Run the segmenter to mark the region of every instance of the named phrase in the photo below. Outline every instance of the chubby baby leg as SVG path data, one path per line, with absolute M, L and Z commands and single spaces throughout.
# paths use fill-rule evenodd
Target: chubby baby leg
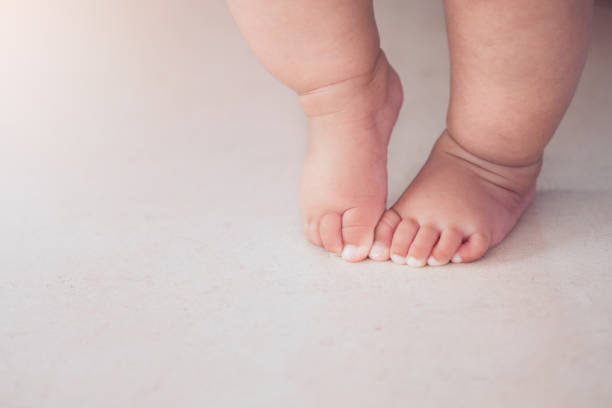
M 447 128 L 439 138 L 421 171 L 392 208 L 386 212 L 377 227 L 375 241 L 369 257 L 379 260 L 391 259 L 396 262 L 414 266 L 441 265 L 450 262 L 469 262 L 481 258 L 490 247 L 500 243 L 513 227 L 534 196 L 536 181 L 541 167 L 543 150 L 555 131 L 571 100 L 585 61 L 589 40 L 592 0 L 446 0 L 445 4 L 451 61 L 451 95 L 447 119 Z
M 402 90 L 399 78 L 381 50 L 371 0 L 229 0 L 230 8 L 241 30 L 257 56 L 274 76 L 295 91 L 308 119 L 310 131 L 309 147 L 304 164 L 299 189 L 302 220 L 305 235 L 313 243 L 343 256 L 347 261 L 359 261 L 367 257 L 373 241 L 375 227 L 386 207 L 387 189 L 386 159 L 388 141 L 402 102 Z

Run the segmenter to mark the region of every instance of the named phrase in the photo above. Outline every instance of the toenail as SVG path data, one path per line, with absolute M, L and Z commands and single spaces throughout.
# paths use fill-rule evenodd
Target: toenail
M 369 257 L 373 259 L 380 258 L 381 258 L 385 255 L 386 249 L 386 248 L 383 244 L 379 242 L 375 242 L 372 247 L 369 254 Z
M 346 245 L 343 250 L 341 255 L 343 259 L 351 261 L 359 258 L 362 251 L 357 247 L 353 245 Z
M 427 264 L 431 266 L 441 266 L 446 264 L 448 262 L 441 262 L 436 259 L 432 256 L 428 259 L 428 260 Z
M 463 261 L 460 255 L 458 254 L 457 254 L 452 258 L 452 262 L 455 263 L 462 263 Z
M 394 254 L 391 254 L 391 259 L 394 263 L 402 265 L 406 264 L 406 258 L 402 256 Z
M 406 261 L 407 264 L 412 267 L 421 267 L 425 266 L 425 262 L 417 259 L 411 256 Z

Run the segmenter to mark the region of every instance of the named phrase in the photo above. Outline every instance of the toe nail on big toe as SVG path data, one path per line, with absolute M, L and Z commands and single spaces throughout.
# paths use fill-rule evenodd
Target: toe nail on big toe
M 365 252 L 366 255 L 367 253 L 367 248 L 359 247 L 352 245 L 346 245 L 343 249 L 341 257 L 346 260 L 351 260 L 349 261 L 357 260 L 363 257 Z
M 384 255 L 385 251 L 385 247 L 382 244 L 378 243 L 374 243 L 374 244 L 371 249 L 369 254 L 370 258 L 375 259 L 380 258 Z

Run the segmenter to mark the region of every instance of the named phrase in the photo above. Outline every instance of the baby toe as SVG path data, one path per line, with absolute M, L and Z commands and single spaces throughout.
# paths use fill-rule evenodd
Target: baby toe
M 375 227 L 382 211 L 366 207 L 357 207 L 345 211 L 342 217 L 342 225 L 341 229 L 344 246 L 342 253 L 342 258 L 350 262 L 357 262 L 363 260 L 368 256 L 373 240 Z
M 438 242 L 433 249 L 431 255 L 428 260 L 428 265 L 433 266 L 439 266 L 447 264 L 456 253 L 462 242 L 463 238 L 463 234 L 454 228 L 448 228 L 443 230 Z
M 385 261 L 389 259 L 390 253 L 390 249 L 394 233 L 402 218 L 393 210 L 386 210 L 375 228 L 374 243 L 370 251 L 369 257 L 374 260 L 381 261 Z
M 452 263 L 472 262 L 482 257 L 489 248 L 491 241 L 490 237 L 486 234 L 477 232 L 469 236 L 467 240 L 462 244 L 455 255 L 452 259 Z
M 313 221 L 311 220 L 304 225 L 304 232 L 309 242 L 313 244 L 318 246 L 322 246 L 322 242 L 320 236 L 319 228 L 320 222 L 319 220 Z
M 435 244 L 440 236 L 440 232 L 438 228 L 430 225 L 423 225 L 419 230 L 410 247 L 408 252 L 407 265 L 415 267 L 420 267 L 425 266 Z
M 419 228 L 419 226 L 417 222 L 411 219 L 404 219 L 398 225 L 393 235 L 390 251 L 391 260 L 395 263 L 402 264 L 406 264 L 406 257 L 411 244 Z
M 320 239 L 324 248 L 329 251 L 339 255 L 342 251 L 343 247 L 342 234 L 341 228 L 342 220 L 341 215 L 336 213 L 328 213 L 322 217 L 319 226 Z

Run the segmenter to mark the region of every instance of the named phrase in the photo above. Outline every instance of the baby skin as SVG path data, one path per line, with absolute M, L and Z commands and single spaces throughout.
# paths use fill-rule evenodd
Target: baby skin
M 305 234 L 309 241 L 343 257 L 353 263 L 368 258 L 419 267 L 475 261 L 504 239 L 533 199 L 545 147 L 553 135 L 572 98 L 585 61 L 589 37 L 592 0 L 469 0 L 444 1 L 451 62 L 451 88 L 446 127 L 436 142 L 424 166 L 395 204 L 387 211 L 387 146 L 404 97 L 400 80 L 381 49 L 371 0 L 228 0 L 232 13 L 254 52 L 272 74 L 296 92 L 308 121 L 311 136 L 300 183 L 300 206 Z

